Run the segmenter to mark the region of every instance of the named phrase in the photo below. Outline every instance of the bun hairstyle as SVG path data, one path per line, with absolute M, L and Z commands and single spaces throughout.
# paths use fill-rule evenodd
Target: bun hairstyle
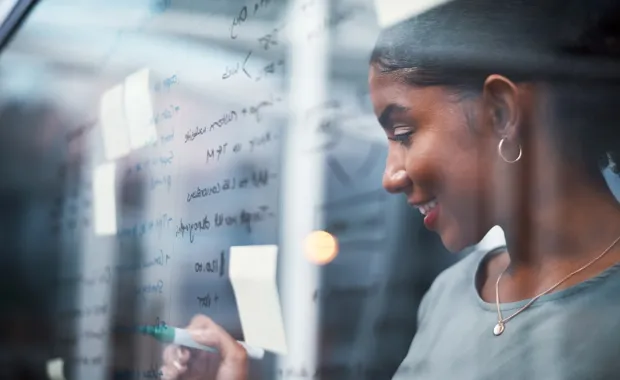
M 504 75 L 516 82 L 544 82 L 550 87 L 553 119 L 551 128 L 566 159 L 581 161 L 593 172 L 610 165 L 616 173 L 620 173 L 620 3 L 616 0 L 454 0 L 382 31 L 371 56 L 371 63 L 382 72 L 414 86 L 447 86 L 459 94 L 469 96 L 479 94 L 488 75 L 496 73 Z

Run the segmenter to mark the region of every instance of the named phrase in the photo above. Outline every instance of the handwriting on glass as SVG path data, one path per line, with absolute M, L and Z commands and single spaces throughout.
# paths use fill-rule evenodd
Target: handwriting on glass
M 162 294 L 163 292 L 164 283 L 163 280 L 159 280 L 155 283 L 148 284 L 144 285 L 136 286 L 136 296 L 140 299 L 144 300 L 149 295 L 158 294 Z
M 187 203 L 194 199 L 203 198 L 238 189 L 257 188 L 268 186 L 270 179 L 274 179 L 278 177 L 267 169 L 262 169 L 260 170 L 255 170 L 251 175 L 227 178 L 204 187 L 198 186 L 194 191 L 187 193 Z
M 168 152 L 158 156 L 150 158 L 145 159 L 138 162 L 128 168 L 125 173 L 125 178 L 135 173 L 139 173 L 143 171 L 154 169 L 159 166 L 163 166 L 172 165 L 174 157 L 174 153 L 172 151 L 168 151 Z
M 149 145 L 152 147 L 157 147 L 160 145 L 165 145 L 174 141 L 175 133 L 174 131 L 168 134 L 163 134 L 159 137 L 155 137 L 149 141 L 147 141 L 145 145 Z
M 255 81 L 259 81 L 263 78 L 267 78 L 268 77 L 275 74 L 278 67 L 283 67 L 285 62 L 282 58 L 280 60 L 272 62 L 266 65 L 257 76 L 256 75 Z
M 170 261 L 170 256 L 166 254 L 160 249 L 158 254 L 150 258 L 143 261 L 129 264 L 120 264 L 116 265 L 115 270 L 118 273 L 129 272 L 133 272 L 141 270 L 148 269 L 154 267 L 159 267 L 164 266 Z
M 219 273 L 219 260 L 215 259 L 210 261 L 204 262 L 195 263 L 194 269 L 196 273 Z
M 86 317 L 95 316 L 104 316 L 108 314 L 109 306 L 108 304 L 99 304 L 81 308 L 77 308 L 73 309 L 60 311 L 58 314 L 59 319 L 65 320 L 82 318 Z
M 101 355 L 95 356 L 78 356 L 70 357 L 64 365 L 71 365 L 92 366 L 99 366 L 103 365 L 103 359 Z
M 172 182 L 172 178 L 170 174 L 166 174 L 164 175 L 151 177 L 149 181 L 149 189 L 152 191 L 157 189 L 161 187 L 166 189 L 169 194 L 170 191 Z
M 245 23 L 249 16 L 250 16 L 249 11 L 247 6 L 243 6 L 239 11 L 237 15 L 233 19 L 230 28 L 230 38 L 235 40 L 238 36 L 236 33 L 236 28 Z M 253 7 L 253 11 L 252 15 L 256 15 L 258 11 L 267 7 L 271 2 L 271 0 L 261 0 L 255 2 Z
M 175 85 L 179 84 L 179 80 L 176 74 L 173 75 L 159 82 L 157 82 L 154 86 L 154 90 L 155 92 L 166 91 L 166 92 L 170 91 L 171 87 Z
M 94 340 L 101 341 L 105 340 L 109 337 L 109 333 L 106 327 L 102 327 L 97 329 L 90 328 L 85 330 L 77 335 L 71 336 L 60 337 L 58 340 L 61 345 L 74 346 L 80 341 L 89 340 Z M 95 364 L 93 363 L 87 363 L 90 364 Z
M 160 236 L 163 229 L 168 228 L 173 220 L 173 218 L 166 213 L 157 218 L 136 223 L 129 227 L 122 228 L 118 234 L 119 237 L 138 237 L 157 231 Z
M 185 134 L 185 143 L 192 142 L 197 138 L 207 133 L 213 132 L 217 129 L 225 127 L 238 120 L 238 113 L 232 109 L 231 111 L 223 115 L 217 120 L 206 126 L 197 126 L 193 129 L 189 129 Z M 275 106 L 277 102 L 281 102 L 283 98 L 272 94 L 269 98 L 258 102 L 251 106 L 242 108 L 240 112 L 244 117 L 251 116 L 255 118 L 256 122 L 260 123 L 262 119 L 262 115 L 261 113 L 264 109 Z
M 224 143 L 207 149 L 206 164 L 208 164 L 219 160 L 228 154 L 236 154 L 242 152 L 244 149 L 244 143 L 237 143 L 230 149 L 229 143 Z M 275 135 L 268 131 L 259 136 L 251 138 L 245 146 L 249 146 L 250 147 L 245 149 L 252 153 L 257 148 L 262 147 L 273 142 L 279 138 L 279 136 Z
M 237 120 L 237 113 L 234 111 L 230 111 L 222 116 L 217 120 L 213 122 L 208 126 L 203 126 L 201 127 L 197 126 L 192 130 L 188 130 L 185 135 L 185 143 L 193 141 L 198 137 L 206 133 L 214 131 L 217 128 L 221 128 Z
M 272 47 L 278 45 L 279 39 L 279 32 L 284 28 L 283 26 L 278 28 L 274 28 L 271 32 L 266 34 L 263 36 L 258 38 L 258 41 L 264 50 L 268 50 Z
M 164 134 L 160 136 L 160 142 L 162 145 L 170 143 L 174 140 L 175 133 L 173 132 L 169 134 Z
M 221 277 L 224 276 L 225 252 L 221 250 L 219 259 L 215 259 L 205 262 L 196 262 L 194 266 L 194 272 L 199 273 L 217 274 Z
M 215 148 L 207 149 L 207 153 L 206 162 L 207 163 L 214 160 L 220 160 L 221 156 L 226 154 L 228 143 L 223 143 L 225 144 L 220 144 Z
M 83 337 L 85 339 L 102 340 L 107 339 L 108 335 L 108 330 L 105 328 L 101 328 L 97 330 L 93 329 L 84 330 Z
M 238 73 L 240 66 L 237 62 L 235 67 L 234 65 L 231 69 L 230 67 L 226 66 L 224 74 L 222 74 L 222 79 L 224 80 L 229 78 L 234 75 Z
M 282 99 L 279 97 L 272 95 L 269 99 L 261 101 L 254 105 L 249 107 L 243 108 L 241 112 L 243 116 L 253 115 L 256 119 L 257 122 L 261 122 L 262 118 L 261 111 L 262 109 L 267 108 L 274 106 L 276 102 L 280 102 Z
M 188 235 L 190 243 L 193 243 L 197 232 L 209 231 L 216 228 L 231 227 L 239 226 L 245 228 L 248 233 L 252 232 L 253 225 L 274 217 L 274 213 L 270 211 L 269 206 L 259 206 L 256 210 L 252 211 L 242 210 L 238 213 L 232 214 L 214 213 L 210 219 L 208 214 L 201 219 L 185 224 L 181 218 L 175 236 L 183 238 Z
M 177 105 L 171 105 L 169 106 L 163 110 L 155 114 L 151 120 L 152 124 L 157 125 L 161 122 L 171 119 L 177 114 L 178 114 L 181 108 Z
M 197 300 L 200 308 L 209 308 L 213 306 L 217 303 L 219 299 L 218 295 L 214 293 L 212 296 L 210 293 L 208 293 L 202 297 L 198 295 Z
M 250 151 L 254 151 L 255 148 L 258 148 L 268 144 L 278 139 L 280 137 L 276 135 L 274 135 L 269 131 L 260 135 L 249 140 L 250 150 Z
M 222 75 L 222 79 L 225 80 L 238 73 L 240 68 L 244 73 L 247 77 L 251 79 L 252 77 L 247 70 L 246 66 L 250 57 L 251 57 L 252 53 L 251 49 L 246 56 L 246 57 L 241 65 L 238 61 L 231 69 L 227 65 L 225 71 L 226 72 Z

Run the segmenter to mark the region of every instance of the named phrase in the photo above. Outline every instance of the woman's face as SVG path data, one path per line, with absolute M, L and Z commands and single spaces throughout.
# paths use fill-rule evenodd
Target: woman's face
M 492 162 L 497 159 L 497 136 L 480 128 L 471 127 L 480 123 L 478 99 L 464 100 L 446 88 L 439 86 L 417 87 L 406 83 L 392 74 L 381 73 L 378 69 L 371 67 L 369 77 L 370 93 L 376 115 L 389 140 L 388 156 L 382 184 L 390 193 L 404 193 L 410 205 L 417 207 L 424 216 L 425 225 L 439 234 L 445 246 L 454 252 L 479 242 L 493 225 L 484 200 L 492 198 Z

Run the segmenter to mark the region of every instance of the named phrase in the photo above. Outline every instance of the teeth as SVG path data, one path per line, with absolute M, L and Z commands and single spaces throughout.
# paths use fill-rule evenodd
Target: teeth
M 433 200 L 421 206 L 418 206 L 418 208 L 422 215 L 427 215 L 431 210 L 437 206 L 437 201 L 435 200 Z

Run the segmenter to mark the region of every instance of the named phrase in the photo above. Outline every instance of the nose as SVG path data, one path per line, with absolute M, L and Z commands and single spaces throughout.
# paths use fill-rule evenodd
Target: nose
M 389 152 L 382 180 L 383 187 L 390 193 L 399 193 L 404 191 L 409 186 L 411 182 L 402 164 L 403 161 L 397 157 L 399 154 L 394 154 Z
M 406 171 L 403 169 L 394 170 L 386 167 L 383 177 L 383 186 L 388 192 L 393 193 L 398 193 L 403 192 L 406 187 L 407 187 L 409 182 Z

